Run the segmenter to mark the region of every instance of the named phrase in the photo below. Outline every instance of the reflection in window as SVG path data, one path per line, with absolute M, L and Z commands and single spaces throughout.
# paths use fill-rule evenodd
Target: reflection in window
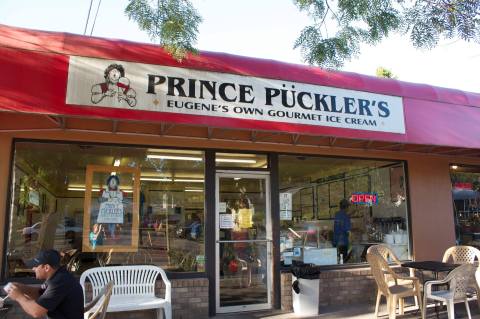
M 64 254 L 63 261 L 72 271 L 81 272 L 90 267 L 111 264 L 154 264 L 173 271 L 204 271 L 205 263 L 204 250 L 204 154 L 199 151 L 153 149 L 73 144 L 16 142 L 15 152 L 7 259 L 9 277 L 32 276 L 31 270 L 26 268 L 25 261 L 32 258 L 39 249 L 55 248 Z M 84 211 L 86 194 L 90 191 L 88 225 L 84 225 L 85 218 Z M 95 167 L 91 178 L 87 179 L 87 167 Z M 134 175 L 139 171 L 138 186 L 134 184 Z
M 462 245 L 480 246 L 480 167 L 451 165 L 450 170 L 452 185 L 452 195 L 454 206 L 454 216 L 456 235 L 456 240 L 457 244 Z
M 403 163 L 362 159 L 349 159 L 326 157 L 280 156 L 279 161 L 281 234 L 280 239 L 281 258 L 284 265 L 290 265 L 294 260 L 321 265 L 348 263 L 361 263 L 366 261 L 366 249 L 376 243 L 388 243 L 400 259 L 409 259 L 408 232 L 405 177 Z

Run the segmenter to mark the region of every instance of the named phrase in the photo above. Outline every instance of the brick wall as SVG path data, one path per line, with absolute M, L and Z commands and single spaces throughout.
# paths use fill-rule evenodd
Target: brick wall
M 370 272 L 370 268 L 362 268 L 358 269 L 348 269 L 323 271 L 319 277 L 319 308 L 334 305 L 338 305 L 356 303 L 371 303 L 373 306 L 377 290 L 376 284 Z M 281 302 L 282 310 L 288 311 L 292 311 L 292 289 L 291 291 L 292 275 L 289 273 L 281 273 Z
M 173 318 L 177 319 L 208 318 L 208 303 L 209 299 L 208 292 L 208 279 L 203 278 L 197 279 L 177 279 L 171 280 L 172 286 L 172 292 Z M 107 319 L 157 319 L 155 310 L 146 310 L 144 311 L 138 311 L 115 313 L 108 314 Z M 21 308 L 14 303 L 13 309 L 8 312 L 8 319 L 26 319 L 30 317 L 25 314 Z M 162 281 L 157 281 L 156 294 L 162 298 L 164 295 L 164 286 Z

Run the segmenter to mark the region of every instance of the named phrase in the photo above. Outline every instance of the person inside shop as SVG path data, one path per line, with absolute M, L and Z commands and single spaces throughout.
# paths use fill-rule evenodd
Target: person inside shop
M 99 245 L 103 245 L 104 232 L 103 227 L 101 224 L 94 224 L 92 230 L 89 235 L 90 244 L 91 244 L 93 250 L 95 250 L 96 246 Z
M 191 239 L 196 240 L 199 238 L 201 231 L 201 226 L 202 226 L 200 218 L 196 215 L 194 215 L 192 219 L 192 222 L 189 227 L 190 229 L 190 235 Z
M 29 315 L 35 318 L 63 319 L 82 319 L 84 315 L 83 296 L 83 291 L 77 279 L 63 267 L 60 266 L 60 255 L 58 251 L 51 249 L 40 251 L 35 258 L 27 263 L 34 271 L 37 279 L 46 281 L 41 287 L 35 286 L 31 286 L 18 283 L 10 283 L 4 288 L 8 294 L 9 298 L 19 303 L 22 309 Z
M 338 258 L 340 263 L 346 262 L 349 258 L 349 236 L 351 228 L 351 221 L 347 211 L 350 205 L 349 201 L 343 198 L 339 203 L 339 207 L 340 209 L 335 215 L 334 221 L 333 246 L 337 248 Z

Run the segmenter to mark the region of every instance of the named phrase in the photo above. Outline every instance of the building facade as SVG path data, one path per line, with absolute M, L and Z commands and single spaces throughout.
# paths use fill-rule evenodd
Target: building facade
M 402 260 L 440 259 L 445 249 L 457 243 L 475 244 L 478 212 L 479 148 L 480 95 L 416 84 L 218 53 L 202 53 L 178 62 L 154 45 L 0 26 L 0 65 L 4 75 L 0 81 L 0 200 L 0 218 L 4 233 L 1 258 L 2 280 L 35 282 L 24 263 L 40 249 L 55 248 L 65 253 L 65 265 L 78 274 L 91 267 L 124 264 L 154 264 L 166 269 L 173 282 L 174 317 L 185 318 L 194 315 L 211 316 L 218 313 L 291 307 L 290 264 L 302 261 L 322 266 L 320 305 L 368 300 L 374 295 L 364 258 L 367 247 L 380 242 L 389 243 Z

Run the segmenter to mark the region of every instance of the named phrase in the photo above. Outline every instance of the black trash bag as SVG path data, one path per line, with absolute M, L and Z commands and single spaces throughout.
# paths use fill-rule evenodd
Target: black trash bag
M 320 267 L 312 264 L 295 263 L 297 264 L 292 265 L 290 270 L 293 275 L 298 278 L 305 279 L 319 279 L 320 269 Z
M 300 292 L 299 284 L 298 280 L 295 280 L 292 284 L 292 288 L 296 294 L 299 294 Z
M 296 278 L 303 279 L 308 279 L 312 280 L 315 279 L 319 279 L 320 269 L 320 267 L 310 264 L 299 263 L 295 263 L 291 268 L 291 272 Z M 292 284 L 292 289 L 293 289 L 295 293 L 299 294 L 300 292 L 299 284 L 298 280 L 295 280 Z

